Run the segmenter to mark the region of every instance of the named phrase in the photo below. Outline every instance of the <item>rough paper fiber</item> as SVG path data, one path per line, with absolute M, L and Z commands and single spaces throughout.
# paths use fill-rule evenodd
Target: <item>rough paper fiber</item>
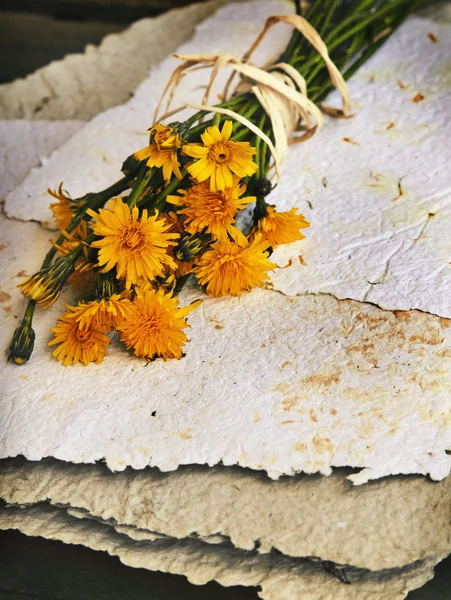
M 277 250 L 275 257 L 280 265 L 292 264 L 272 277 L 275 288 L 289 295 L 308 292 L 332 293 L 338 297 L 369 301 L 389 309 L 419 309 L 450 318 L 451 199 L 448 168 L 451 158 L 451 122 L 448 116 L 451 93 L 449 82 L 449 57 L 451 49 L 451 25 L 412 17 L 350 81 L 351 95 L 358 107 L 356 116 L 348 120 L 328 120 L 322 131 L 306 143 L 293 148 L 283 169 L 282 182 L 272 194 L 272 200 L 281 209 L 299 205 L 312 224 L 303 242 Z M 99 116 L 52 157 L 45 167 L 36 171 L 6 201 L 7 214 L 18 218 L 48 221 L 46 189 L 62 180 L 74 196 L 106 186 L 116 179 L 124 156 L 145 144 L 144 130 L 151 124 L 153 109 L 176 61 L 168 58 L 142 85 L 130 103 Z M 220 49 L 240 53 L 255 36 L 267 14 L 292 10 L 286 3 L 275 2 L 245 3 L 221 9 L 217 16 L 203 23 L 190 43 L 182 47 L 181 52 L 209 52 Z M 207 73 L 200 71 L 199 79 L 187 78 L 182 83 L 174 104 L 198 100 Z M 271 30 L 272 38 L 260 55 L 262 61 L 284 46 L 289 31 L 281 27 Z M 433 42 L 428 35 L 432 31 L 439 41 Z
M 91 462 L 104 458 L 111 469 L 123 470 L 128 464 L 138 469 L 150 465 L 171 471 L 181 464 L 234 464 L 267 471 L 272 477 L 304 471 L 330 474 L 332 466 L 353 466 L 365 469 L 351 478 L 357 483 L 392 473 L 426 473 L 439 480 L 450 472 L 451 458 L 445 451 L 451 447 L 450 409 L 451 385 L 449 320 L 415 311 L 392 313 L 364 303 L 338 300 L 328 295 L 307 295 L 290 298 L 270 290 L 258 290 L 238 298 L 206 299 L 190 317 L 190 342 L 183 360 L 145 362 L 130 356 L 115 344 L 104 364 L 66 368 L 52 358 L 46 345 L 63 302 L 48 311 L 39 311 L 35 324 L 37 339 L 34 355 L 25 367 L 1 362 L 2 417 L 0 457 L 23 455 L 34 461 L 49 455 L 72 462 Z M 3 317 L 1 328 L 2 347 L 5 351 L 25 303 L 15 286 L 22 279 L 25 255 L 29 274 L 38 268 L 49 235 L 35 224 L 3 221 L 0 258 Z M 196 288 L 181 298 L 184 304 L 200 293 Z
M 285 162 L 281 182 L 272 196 L 279 209 L 300 205 L 311 225 L 304 244 L 280 248 L 274 256 L 280 265 L 292 260 L 292 266 L 276 273 L 273 279 L 275 288 L 287 294 L 311 292 L 329 292 L 339 297 L 370 301 L 386 309 L 419 309 L 451 318 L 451 183 L 448 173 L 451 160 L 451 121 L 448 114 L 451 101 L 451 24 L 438 25 L 426 19 L 413 18 L 408 20 L 377 54 L 353 78 L 350 86 L 352 99 L 358 104 L 358 115 L 346 121 L 329 120 L 323 131 L 292 151 Z M 428 35 L 431 31 L 438 37 L 434 44 Z
M 275 483 L 266 477 L 243 469 L 219 467 L 186 467 L 169 474 L 163 474 L 156 469 L 135 472 L 129 469 L 122 473 L 111 474 L 104 465 L 72 465 L 51 460 L 34 463 L 16 459 L 0 462 L 0 497 L 12 504 L 26 505 L 47 501 L 56 506 L 69 506 L 72 515 L 101 519 L 114 525 L 117 530 L 137 539 L 155 539 L 167 536 L 180 539 L 194 536 L 210 543 L 218 543 L 229 539 L 237 549 L 267 553 L 274 549 L 285 555 L 299 557 L 314 556 L 340 564 L 375 570 L 397 567 L 449 552 L 451 547 L 451 477 L 437 484 L 420 477 L 389 478 L 354 489 L 343 473 L 334 473 L 330 477 L 312 476 L 283 478 Z
M 210 0 L 174 10 L 157 17 L 143 19 L 133 24 L 123 32 L 106 36 L 98 48 L 88 44 L 84 54 L 72 54 L 61 60 L 55 61 L 23 79 L 18 79 L 11 83 L 0 85 L 0 119 L 26 119 L 30 120 L 51 119 L 71 119 L 88 120 L 100 112 L 128 100 L 137 86 L 148 75 L 149 67 L 161 61 L 179 45 L 190 38 L 196 25 L 228 0 Z
M 137 542 L 124 535 L 116 533 L 109 526 L 96 523 L 89 519 L 83 520 L 69 516 L 61 509 L 41 506 L 28 508 L 16 508 L 12 507 L 0 509 L 0 529 L 17 529 L 30 536 L 40 536 L 73 544 L 80 544 L 118 556 L 123 563 L 130 566 L 184 575 L 194 584 L 203 584 L 214 579 L 224 586 L 242 585 L 260 587 L 259 596 L 265 600 L 360 600 L 367 597 L 376 600 L 403 600 L 410 590 L 421 586 L 433 577 L 433 568 L 443 557 L 436 557 L 410 565 L 401 569 L 387 570 L 375 573 L 351 568 L 347 573 L 353 584 L 347 586 L 326 573 L 321 565 L 307 560 L 287 558 L 279 554 L 260 555 L 238 551 L 225 545 L 209 545 L 193 540 L 174 541 L 168 540 L 157 540 L 153 542 Z

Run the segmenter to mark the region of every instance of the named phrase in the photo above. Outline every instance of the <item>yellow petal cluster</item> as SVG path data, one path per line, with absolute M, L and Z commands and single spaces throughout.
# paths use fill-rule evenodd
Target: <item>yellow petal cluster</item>
M 98 213 L 88 209 L 88 214 L 96 219 L 93 225 L 93 232 L 102 238 L 92 243 L 92 247 L 99 249 L 98 258 L 98 266 L 103 267 L 102 272 L 107 272 L 116 267 L 118 279 L 125 279 L 126 287 L 129 290 L 132 284 L 137 284 L 142 279 L 152 279 L 164 273 L 166 267 L 175 268 L 175 263 L 167 251 L 168 247 L 174 244 L 180 234 L 169 232 L 171 225 L 157 214 L 149 216 L 146 209 L 142 210 L 141 215 L 137 206 L 131 208 L 120 198 L 115 198 L 108 202 L 105 209 L 100 209 Z
M 246 186 L 242 184 L 237 176 L 232 176 L 232 187 L 227 187 L 222 190 L 210 191 L 210 184 L 206 181 L 179 192 L 181 196 L 169 195 L 167 201 L 180 207 L 177 212 L 186 217 L 185 229 L 189 234 L 204 233 L 210 234 L 213 240 L 224 242 L 229 241 L 229 235 L 236 241 L 245 239 L 243 234 L 235 227 L 235 218 L 238 212 L 243 209 L 251 202 L 255 202 L 256 198 L 251 196 L 242 197 L 246 190 Z
M 147 166 L 152 167 L 162 168 L 165 182 L 170 181 L 173 172 L 178 179 L 182 179 L 182 175 L 180 169 L 180 165 L 178 157 L 178 151 L 181 147 L 181 141 L 170 126 L 164 126 L 160 124 L 156 124 L 151 130 L 151 137 L 154 142 L 134 154 L 135 159 L 141 161 L 147 159 Z
M 98 327 L 94 319 L 87 320 L 82 324 L 80 320 L 86 307 L 82 306 L 67 306 L 65 314 L 57 320 L 56 327 L 51 329 L 54 334 L 54 339 L 49 342 L 49 346 L 53 345 L 57 345 L 52 354 L 66 366 L 80 362 L 86 365 L 92 362 L 99 363 L 103 360 L 111 340 L 103 332 L 101 327 Z
M 197 160 L 187 167 L 188 172 L 198 183 L 209 179 L 210 190 L 215 191 L 233 187 L 233 174 L 241 178 L 255 174 L 258 169 L 258 165 L 252 159 L 256 151 L 248 142 L 241 142 L 230 140 L 232 132 L 232 121 L 225 121 L 221 130 L 216 126 L 207 127 L 201 137 L 203 145 L 194 143 L 183 145 L 183 153 Z
M 130 350 L 131 348 L 136 356 L 151 360 L 158 357 L 167 358 L 181 358 L 183 346 L 188 340 L 183 330 L 189 327 L 184 318 L 200 303 L 195 303 L 187 307 L 179 308 L 176 298 L 162 290 L 156 291 L 151 289 L 143 290 L 137 289 L 137 296 L 118 325 L 121 339 Z
M 276 248 L 278 245 L 290 243 L 304 238 L 305 236 L 299 231 L 311 225 L 302 214 L 298 214 L 296 208 L 293 208 L 289 211 L 280 212 L 276 211 L 274 207 L 268 206 L 266 216 L 260 219 L 253 233 L 257 232 L 264 239 L 270 242 L 271 247 Z
M 69 234 L 66 231 L 75 216 L 74 203 L 62 187 L 63 183 L 61 182 L 57 190 L 48 189 L 47 193 L 56 199 L 57 202 L 50 203 L 49 207 L 57 224 L 59 230 L 65 234 L 67 240 L 79 240 L 84 238 L 86 234 L 87 225 L 85 221 L 81 221 Z
M 263 285 L 268 278 L 268 271 L 272 270 L 277 266 L 268 260 L 268 254 L 267 249 L 270 245 L 268 241 L 263 241 L 257 235 L 253 241 L 240 244 L 235 242 L 215 243 L 208 251 L 203 254 L 194 270 L 196 276 L 200 284 L 206 286 L 207 294 L 218 297 L 229 295 L 239 296 L 243 292 Z

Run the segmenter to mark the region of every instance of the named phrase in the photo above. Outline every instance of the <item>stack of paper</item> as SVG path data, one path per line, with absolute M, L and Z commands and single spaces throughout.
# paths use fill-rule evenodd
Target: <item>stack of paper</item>
M 269 287 L 235 298 L 211 299 L 192 286 L 180 296 L 184 304 L 202 295 L 204 302 L 190 317 L 190 342 L 183 360 L 144 364 L 115 346 L 100 366 L 64 368 L 51 357 L 46 345 L 62 304 L 36 316 L 36 350 L 27 366 L 2 365 L 3 433 L 0 455 L 4 460 L 0 472 L 0 496 L 9 504 L 0 511 L 0 528 L 81 544 L 119 556 L 125 564 L 186 575 L 195 584 L 215 579 L 223 585 L 260 586 L 260 597 L 273 600 L 373 598 L 400 599 L 432 577 L 434 565 L 450 552 L 451 450 L 451 193 L 447 168 L 451 160 L 449 60 L 451 25 L 411 17 L 350 82 L 351 96 L 360 105 L 354 119 L 327 122 L 317 136 L 290 151 L 272 201 L 282 210 L 298 206 L 312 224 L 304 241 L 281 248 L 272 256 L 279 266 Z M 143 145 L 154 107 L 176 61 L 169 57 L 145 79 L 129 103 L 102 113 L 78 131 L 6 198 L 2 222 L 1 259 L 2 340 L 5 350 L 24 305 L 15 284 L 39 268 L 50 234 L 34 221 L 49 224 L 47 187 L 56 187 L 61 180 L 73 196 L 104 187 L 117 179 L 123 158 Z M 192 40 L 182 46 L 179 53 L 225 51 L 240 53 L 248 47 L 268 15 L 291 12 L 291 5 L 277 0 L 229 5 L 199 25 Z M 285 47 L 290 31 L 275 28 L 256 60 L 262 63 Z M 206 73 L 182 82 L 175 102 L 197 101 Z

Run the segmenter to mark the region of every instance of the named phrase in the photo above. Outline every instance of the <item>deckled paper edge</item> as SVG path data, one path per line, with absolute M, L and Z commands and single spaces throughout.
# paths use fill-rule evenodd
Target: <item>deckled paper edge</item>
M 172 543 L 175 555 L 166 541 L 148 542 L 134 542 L 122 534 L 113 533 L 108 526 L 99 525 L 89 521 L 82 523 L 56 509 L 34 506 L 24 509 L 6 508 L 0 509 L 0 529 L 16 529 L 28 535 L 60 540 L 66 543 L 79 544 L 117 556 L 125 565 L 185 575 L 193 584 L 202 584 L 214 580 L 227 587 L 235 585 L 260 586 L 262 590 L 259 595 L 266 600 L 313 600 L 361 598 L 365 592 L 375 598 L 401 600 L 410 590 L 420 587 L 433 577 L 433 568 L 444 558 L 440 556 L 399 569 L 370 573 L 357 569 L 352 571 L 353 583 L 348 587 L 325 573 L 321 566 L 302 559 L 293 560 L 279 555 L 261 555 L 250 557 L 249 553 L 206 545 L 201 542 L 188 541 Z M 163 557 L 155 557 L 152 551 L 159 545 L 163 546 Z M 398 589 L 387 592 L 385 587 L 391 578 Z M 381 584 L 380 594 L 374 588 Z

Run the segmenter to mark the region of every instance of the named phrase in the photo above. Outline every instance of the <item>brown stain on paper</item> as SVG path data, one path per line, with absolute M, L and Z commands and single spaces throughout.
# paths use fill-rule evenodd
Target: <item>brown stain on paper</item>
M 313 387 L 323 387 L 328 388 L 335 384 L 336 384 L 340 381 L 340 377 L 338 373 L 334 373 L 332 374 L 315 374 L 303 379 L 302 383 L 309 385 Z
M 11 295 L 5 292 L 1 291 L 0 292 L 0 303 L 6 302 L 12 299 Z
M 347 143 L 358 146 L 360 145 L 360 143 L 356 141 L 351 138 L 347 137 L 343 137 L 342 140 Z

